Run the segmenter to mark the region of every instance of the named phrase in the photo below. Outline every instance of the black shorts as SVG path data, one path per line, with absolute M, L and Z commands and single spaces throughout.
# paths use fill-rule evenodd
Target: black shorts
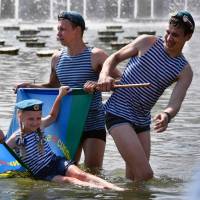
M 81 143 L 88 138 L 95 138 L 103 140 L 105 143 L 106 141 L 106 130 L 104 129 L 97 129 L 99 130 L 84 131 L 82 136 L 81 139 Z
M 106 113 L 106 126 L 108 131 L 112 128 L 118 126 L 120 124 L 130 124 L 133 128 L 135 130 L 136 134 L 138 134 L 142 132 L 150 130 L 150 125 L 144 126 L 140 126 L 136 125 L 133 123 L 123 118 L 110 113 Z
M 66 160 L 64 157 L 58 156 L 55 155 L 48 165 L 47 165 L 43 168 L 35 175 L 34 176 L 35 178 L 44 180 L 51 181 L 54 177 L 58 175 L 65 176 L 67 170 L 70 165 L 74 164 L 74 162 L 70 160 Z

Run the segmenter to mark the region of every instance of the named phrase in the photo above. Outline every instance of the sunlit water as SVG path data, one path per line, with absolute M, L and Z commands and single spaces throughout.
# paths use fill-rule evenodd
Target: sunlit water
M 123 199 L 127 200 L 132 199 L 136 200 L 149 199 L 165 200 L 172 199 L 177 200 L 185 198 L 185 193 L 187 189 L 186 185 L 191 181 L 194 166 L 200 161 L 199 155 L 200 127 L 200 95 L 199 91 L 200 71 L 199 67 L 200 63 L 200 51 L 199 49 L 200 43 L 199 39 L 200 29 L 197 28 L 191 40 L 184 48 L 184 53 L 192 66 L 194 71 L 194 78 L 186 98 L 180 111 L 176 118 L 170 124 L 168 130 L 160 134 L 156 134 L 152 129 L 152 143 L 151 164 L 154 170 L 155 178 L 150 182 L 140 185 L 135 185 L 124 178 L 124 163 L 119 154 L 113 142 L 112 138 L 108 136 L 103 168 L 101 176 L 118 185 L 130 189 L 125 192 L 102 191 L 98 190 L 81 188 L 69 185 L 62 185 L 41 181 L 37 181 L 27 178 L 13 178 L 0 180 L 0 199 L 97 199 Z M 50 57 L 45 58 L 37 57 L 36 52 L 41 48 L 31 48 L 25 47 L 25 43 L 20 42 L 16 39 L 16 35 L 20 35 L 18 31 L 5 31 L 1 28 L 1 39 L 4 38 L 7 44 L 20 47 L 19 55 L 15 56 L 4 55 L 0 55 L 0 126 L 5 132 L 8 128 L 14 107 L 15 99 L 15 95 L 12 90 L 14 85 L 19 82 L 26 81 L 47 82 L 50 71 Z M 138 30 L 156 30 L 158 35 L 164 35 L 164 24 L 126 24 L 124 27 L 125 32 L 118 34 L 120 40 L 125 36 L 136 35 Z M 85 41 L 92 45 L 105 49 L 109 54 L 113 51 L 110 46 L 103 43 L 98 40 L 97 30 L 104 29 L 105 25 L 100 26 L 94 25 L 88 25 L 88 29 L 85 35 Z M 47 48 L 55 49 L 61 47 L 56 40 L 56 31 L 43 31 L 38 35 L 49 35 L 49 38 L 41 37 L 41 41 L 46 41 Z M 153 115 L 163 109 L 166 105 L 170 96 L 171 88 L 169 88 L 158 102 L 153 110 Z M 104 92 L 104 102 L 110 94 Z M 123 63 L 119 67 L 123 68 Z

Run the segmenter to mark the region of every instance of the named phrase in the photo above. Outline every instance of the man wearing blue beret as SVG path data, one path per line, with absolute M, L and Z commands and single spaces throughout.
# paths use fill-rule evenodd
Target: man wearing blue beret
M 193 74 L 192 68 L 182 52 L 184 46 L 191 38 L 195 28 L 195 24 L 192 15 L 186 11 L 181 11 L 171 16 L 163 38 L 155 36 L 141 35 L 132 42 L 118 51 L 109 56 L 104 63 L 100 75 L 98 87 L 102 91 L 109 91 L 113 86 L 114 80 L 111 75 L 113 71 L 119 63 L 128 59 L 130 59 L 123 73 L 120 83 L 125 84 L 148 82 L 152 85 L 147 88 L 140 89 L 136 88 L 120 89 L 113 93 L 106 103 L 105 107 L 106 113 L 106 125 L 109 132 L 113 138 L 118 149 L 126 164 L 126 177 L 135 181 L 147 180 L 153 178 L 153 171 L 149 163 L 151 146 L 150 132 L 151 116 L 151 110 L 165 90 L 174 83 L 172 93 L 166 108 L 154 117 L 154 128 L 156 132 L 162 132 L 166 130 L 172 118 L 178 113 L 192 80 Z
M 49 82 L 44 84 L 39 84 L 23 83 L 18 85 L 17 88 L 22 87 L 58 87 L 61 85 L 65 85 L 78 88 L 83 87 L 87 92 L 87 88 L 90 86 L 90 82 L 87 82 L 88 80 L 93 81 L 97 81 L 103 64 L 108 55 L 101 49 L 95 47 L 91 47 L 87 45 L 83 40 L 83 35 L 86 28 L 85 21 L 81 15 L 77 12 L 73 11 L 62 11 L 58 16 L 58 30 L 57 37 L 60 42 L 64 47 L 62 50 L 58 51 L 53 55 L 51 64 L 51 72 Z M 95 169 L 102 168 L 104 154 L 106 141 L 105 118 L 102 102 L 102 97 L 100 92 L 95 92 L 91 103 L 80 144 L 76 157 L 77 163 L 80 159 L 82 150 L 84 151 L 85 157 L 84 162 L 87 168 Z M 113 71 L 112 76 L 116 78 L 120 77 L 120 73 L 117 69 Z

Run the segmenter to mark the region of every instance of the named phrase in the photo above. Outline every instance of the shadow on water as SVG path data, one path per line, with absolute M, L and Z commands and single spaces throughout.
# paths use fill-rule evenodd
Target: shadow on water
M 120 186 L 129 189 L 125 192 L 105 191 L 76 187 L 68 184 L 62 185 L 41 181 L 37 181 L 27 178 L 20 178 L 0 179 L 0 199 L 82 199 L 103 199 L 148 200 L 152 199 L 157 200 L 169 200 L 167 199 L 179 200 L 183 199 L 183 192 L 185 189 L 185 183 L 190 181 L 193 171 L 193 167 L 196 162 L 200 162 L 199 157 L 199 143 L 200 137 L 199 133 L 200 127 L 199 123 L 200 119 L 200 96 L 199 89 L 200 73 L 199 66 L 200 62 L 199 39 L 200 30 L 198 26 L 194 35 L 190 42 L 184 47 L 184 54 L 188 59 L 193 68 L 194 74 L 194 78 L 182 107 L 178 115 L 170 124 L 168 129 L 165 133 L 157 134 L 152 131 L 152 149 L 151 164 L 154 170 L 156 178 L 144 184 L 136 185 L 130 182 L 124 178 L 124 164 L 117 150 L 111 137 L 108 135 L 102 177 Z M 24 43 L 18 41 L 15 36 L 20 33 L 17 31 L 5 31 L 1 30 L 2 34 L 1 37 L 4 38 L 7 44 L 21 47 L 18 55 L 14 56 L 6 55 L 0 55 L 0 126 L 5 132 L 8 128 L 14 107 L 15 99 L 15 95 L 12 90 L 14 85 L 19 82 L 30 81 L 43 82 L 48 80 L 50 69 L 50 57 L 46 57 L 42 58 L 37 56 L 36 52 L 39 48 L 27 48 Z M 97 30 L 105 28 L 105 24 L 92 25 L 88 24 L 88 29 L 85 35 L 85 40 L 90 44 L 102 48 L 110 54 L 114 50 L 107 44 L 98 40 Z M 119 37 L 127 35 L 135 35 L 137 31 L 146 29 L 151 30 L 156 30 L 158 35 L 163 35 L 165 24 L 135 24 L 130 24 L 123 25 L 125 30 Z M 50 37 L 42 39 L 46 42 L 46 48 L 55 49 L 61 47 L 56 40 L 56 30 L 43 32 Z M 152 114 L 154 115 L 165 107 L 170 96 L 171 89 L 169 87 L 154 108 Z M 110 94 L 103 94 L 104 102 L 108 98 Z M 119 66 L 123 71 L 124 62 Z

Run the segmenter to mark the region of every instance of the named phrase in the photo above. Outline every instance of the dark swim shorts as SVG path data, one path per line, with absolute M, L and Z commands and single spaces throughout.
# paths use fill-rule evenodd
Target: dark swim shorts
M 142 132 L 150 130 L 150 125 L 144 126 L 140 126 L 136 125 L 133 123 L 123 118 L 110 113 L 106 113 L 106 126 L 108 131 L 112 128 L 116 127 L 121 124 L 130 124 L 133 128 L 135 130 L 136 134 L 138 134 Z
M 81 143 L 88 138 L 95 138 L 103 140 L 105 143 L 106 141 L 106 130 L 104 129 L 100 129 L 98 130 L 84 131 L 82 136 L 81 139 Z
M 64 157 L 56 156 L 50 161 L 50 163 L 43 168 L 34 176 L 35 178 L 45 180 L 50 181 L 57 175 L 65 176 L 67 170 L 70 165 L 74 164 L 74 162 L 70 160 L 66 160 Z

